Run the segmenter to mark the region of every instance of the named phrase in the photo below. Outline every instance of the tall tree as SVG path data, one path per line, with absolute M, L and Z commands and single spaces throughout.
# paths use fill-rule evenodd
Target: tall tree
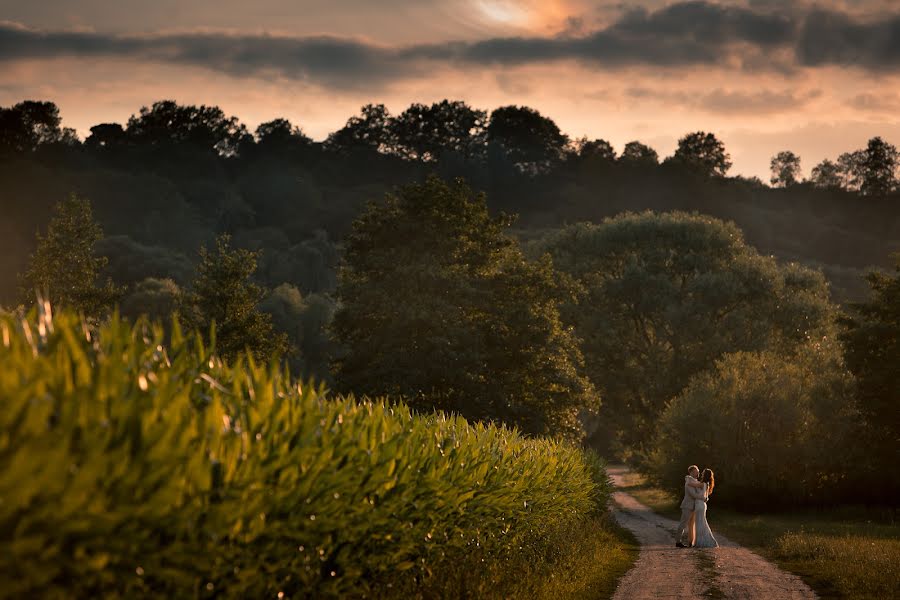
M 699 174 L 710 177 L 717 176 L 724 176 L 732 165 L 730 155 L 726 152 L 724 144 L 712 133 L 700 131 L 684 135 L 678 142 L 678 146 L 672 158 L 673 162 Z
M 178 105 L 174 100 L 162 100 L 154 103 L 150 108 L 142 107 L 138 116 L 129 117 L 126 132 L 129 140 L 139 144 L 167 149 L 173 146 L 187 146 L 200 151 L 225 156 L 235 155 L 241 142 L 249 136 L 245 126 L 235 117 L 229 117 L 217 106 Z
M 361 108 L 361 114 L 350 118 L 342 129 L 330 134 L 326 142 L 326 146 L 334 150 L 345 153 L 360 149 L 375 151 L 382 153 L 392 153 L 396 151 L 396 142 L 393 125 L 393 118 L 383 104 L 374 105 L 368 104 Z
M 43 146 L 60 143 L 71 144 L 78 142 L 74 130 L 61 127 L 61 120 L 58 107 L 52 102 L 46 102 L 27 100 L 8 108 L 0 108 L 0 155 L 18 154 L 32 152 Z
M 603 420 L 611 429 L 607 435 L 627 447 L 640 448 L 651 439 L 658 417 L 668 401 L 680 392 L 694 374 L 712 367 L 715 361 L 728 351 L 774 349 L 788 353 L 808 337 L 826 336 L 833 313 L 823 275 L 797 266 L 779 267 L 772 258 L 761 256 L 745 242 L 737 226 L 704 216 L 679 213 L 649 214 L 625 214 L 598 224 L 573 225 L 547 237 L 541 249 L 549 251 L 557 268 L 574 277 L 586 291 L 580 302 L 567 305 L 562 313 L 581 338 L 589 376 L 604 397 Z
M 833 161 L 825 159 L 811 170 L 810 181 L 815 187 L 823 189 L 838 189 L 842 187 L 842 179 L 840 167 Z
M 393 127 L 399 151 L 406 158 L 428 162 L 438 160 L 442 154 L 451 152 L 467 158 L 483 154 L 484 150 L 487 115 L 485 111 L 473 109 L 464 102 L 444 100 L 429 106 L 415 103 L 393 120 Z
M 900 401 L 900 367 L 897 362 L 900 355 L 900 253 L 894 256 L 895 271 L 893 276 L 885 273 L 871 272 L 866 278 L 871 289 L 870 300 L 850 305 L 848 314 L 840 319 L 843 325 L 842 338 L 847 366 L 856 377 L 858 402 L 866 420 L 866 440 L 872 446 L 870 459 L 891 470 L 896 466 L 897 450 L 900 439 L 900 413 L 897 406 Z
M 865 153 L 861 149 L 853 152 L 847 152 L 840 155 L 837 160 L 837 166 L 838 172 L 841 182 L 841 188 L 848 191 L 859 191 L 863 182 L 863 163 L 865 159 Z
M 21 299 L 27 306 L 34 302 L 36 293 L 46 295 L 53 305 L 61 307 L 70 307 L 91 318 L 101 318 L 121 295 L 121 290 L 113 285 L 111 281 L 101 282 L 100 275 L 109 260 L 105 257 L 95 255 L 95 244 L 104 236 L 101 227 L 93 218 L 90 201 L 73 194 L 56 205 L 45 236 L 37 234 L 37 248 L 21 281 Z
M 528 107 L 506 106 L 494 110 L 491 114 L 487 132 L 488 142 L 499 146 L 519 169 L 528 173 L 534 173 L 546 170 L 562 160 L 569 140 L 552 120 L 542 115 L 537 111 Z
M 770 182 L 773 186 L 786 188 L 794 185 L 799 182 L 801 169 L 800 164 L 800 157 L 790 151 L 782 151 L 775 155 L 770 162 L 771 174 Z
M 631 141 L 626 144 L 620 157 L 618 162 L 631 166 L 656 166 L 659 161 L 658 153 L 652 148 L 637 141 Z
M 876 137 L 869 140 L 867 147 L 864 151 L 859 166 L 861 173 L 861 181 L 860 190 L 864 195 L 882 196 L 892 192 L 897 185 L 896 173 L 900 156 L 896 147 L 886 142 L 881 137 Z
M 206 336 L 215 325 L 216 353 L 226 359 L 233 359 L 248 350 L 259 360 L 266 361 L 279 357 L 289 349 L 286 336 L 275 332 L 270 315 L 261 311 L 259 306 L 266 295 L 266 290 L 251 281 L 256 268 L 259 253 L 241 249 L 232 249 L 229 235 L 220 235 L 216 240 L 215 250 L 211 252 L 202 246 L 199 253 L 200 260 L 183 312 L 188 325 L 200 330 Z
M 475 195 L 460 181 L 449 184 L 433 176 L 422 184 L 407 186 L 378 206 L 373 204 L 356 222 L 349 236 L 337 291 L 339 307 L 332 327 L 337 340 L 347 349 L 336 365 L 335 381 L 344 389 L 373 395 L 388 394 L 407 398 L 416 405 L 457 411 L 473 419 L 494 419 L 518 426 L 528 433 L 577 434 L 576 411 L 595 403 L 592 387 L 578 372 L 581 360 L 573 333 L 561 325 L 557 305 L 561 291 L 548 261 L 533 263 L 525 261 L 514 240 L 504 232 L 509 220 L 489 216 L 484 195 Z

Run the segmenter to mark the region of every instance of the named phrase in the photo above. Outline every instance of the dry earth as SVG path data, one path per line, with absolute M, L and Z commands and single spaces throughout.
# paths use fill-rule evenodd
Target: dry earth
M 641 545 L 640 554 L 633 568 L 622 578 L 614 595 L 613 600 L 637 600 L 665 598 L 687 599 L 692 598 L 786 600 L 813 599 L 818 596 L 798 577 L 785 572 L 756 554 L 734 543 L 715 531 L 715 504 L 710 505 L 709 520 L 720 547 L 713 549 L 682 549 L 674 547 L 676 521 L 660 516 L 628 494 L 618 490 L 614 495 L 614 515 L 618 523 L 632 532 Z M 609 474 L 615 485 L 620 488 L 627 470 L 623 468 L 609 468 Z

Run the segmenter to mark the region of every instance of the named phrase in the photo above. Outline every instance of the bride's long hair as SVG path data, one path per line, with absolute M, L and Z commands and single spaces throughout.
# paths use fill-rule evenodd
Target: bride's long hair
M 715 486 L 714 474 L 712 470 L 707 468 L 703 472 L 701 477 L 701 481 L 708 484 L 707 495 L 711 495 Z

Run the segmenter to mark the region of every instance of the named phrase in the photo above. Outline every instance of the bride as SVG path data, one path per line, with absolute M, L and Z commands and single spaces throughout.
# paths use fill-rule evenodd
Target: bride
M 700 548 L 711 548 L 718 547 L 718 543 L 713 536 L 706 518 L 707 506 L 707 500 L 712 493 L 715 485 L 714 480 L 714 475 L 711 469 L 705 469 L 702 474 L 701 479 L 703 486 L 704 498 L 695 500 L 696 532 L 695 542 L 694 546 Z

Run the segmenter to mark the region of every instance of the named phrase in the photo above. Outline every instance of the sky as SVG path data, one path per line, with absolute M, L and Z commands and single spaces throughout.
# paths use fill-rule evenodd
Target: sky
M 0 0 L 0 107 L 29 98 L 57 102 L 64 122 L 85 137 L 92 124 L 123 121 L 156 100 L 173 99 L 184 104 L 217 105 L 252 128 L 276 117 L 286 117 L 315 139 L 323 139 L 368 103 L 383 103 L 396 114 L 415 102 L 462 100 L 485 110 L 511 104 L 531 106 L 551 118 L 571 137 L 604 138 L 618 150 L 634 139 L 651 145 L 663 156 L 673 153 L 679 137 L 694 130 L 713 131 L 725 144 L 735 163 L 731 173 L 768 179 L 770 157 L 784 149 L 799 154 L 805 174 L 820 161 L 861 147 L 876 134 L 900 147 L 900 0 L 738 0 L 617 2 L 610 0 L 303 0 Z

